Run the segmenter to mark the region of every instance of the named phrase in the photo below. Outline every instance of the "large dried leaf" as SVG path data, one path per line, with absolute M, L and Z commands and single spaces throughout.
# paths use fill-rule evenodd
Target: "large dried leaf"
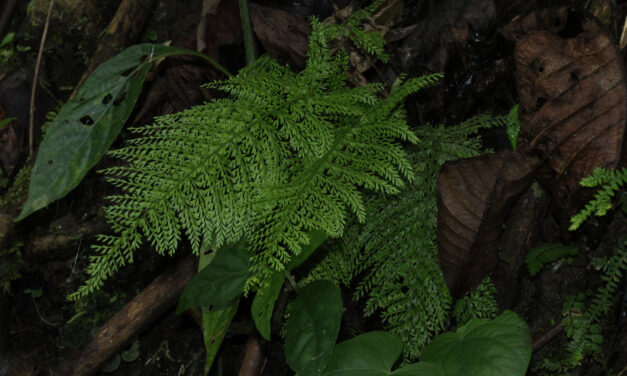
M 439 260 L 452 296 L 459 299 L 470 287 L 477 286 L 497 264 L 499 239 L 504 221 L 510 207 L 529 184 L 539 160 L 517 152 L 506 151 L 500 153 L 455 161 L 444 165 L 438 179 L 438 230 Z
M 625 85 L 621 54 L 593 19 L 568 7 L 537 11 L 517 19 L 503 29 L 502 33 L 515 42 L 516 79 L 520 97 L 520 146 L 516 152 L 458 161 L 444 165 L 438 184 L 438 225 L 439 259 L 453 296 L 458 297 L 475 286 L 495 267 L 498 260 L 498 241 L 509 206 L 534 177 L 552 194 L 556 212 L 563 230 L 568 227 L 570 217 L 580 210 L 590 193 L 580 188 L 579 181 L 599 166 L 616 167 L 620 162 L 624 138 L 627 91 Z
M 290 63 L 299 68 L 304 68 L 308 49 L 308 38 L 310 31 L 309 23 L 304 19 L 295 16 L 288 12 L 263 6 L 256 4 L 251 4 L 250 8 L 251 22 L 255 33 L 267 53 L 281 61 Z
M 581 187 L 578 181 L 592 173 L 595 167 L 601 166 L 612 168 L 618 166 L 621 156 L 625 129 L 626 91 L 623 69 L 622 57 L 608 35 L 603 32 L 592 18 L 581 19 L 580 14 L 572 12 L 567 13 L 566 27 L 559 35 L 549 31 L 538 31 L 520 39 L 515 48 L 516 76 L 520 99 L 521 142 L 526 143 L 531 152 L 544 161 L 535 178 L 552 194 L 561 229 L 566 232 L 572 216 L 578 212 L 591 197 L 591 191 Z M 581 31 L 571 38 L 563 38 L 574 31 Z M 559 7 L 555 12 L 560 16 L 566 12 Z

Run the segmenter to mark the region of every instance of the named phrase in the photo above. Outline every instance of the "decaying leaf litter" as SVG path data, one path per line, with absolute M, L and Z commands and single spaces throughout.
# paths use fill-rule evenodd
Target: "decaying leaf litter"
M 441 209 L 439 221 L 440 260 L 451 289 L 457 297 L 475 286 L 503 260 L 498 257 L 503 224 L 525 215 L 514 210 L 534 179 L 541 185 L 536 190 L 550 197 L 538 217 L 544 223 L 531 235 L 537 244 L 554 240 L 575 241 L 594 250 L 610 219 L 601 219 L 578 233 L 567 233 L 568 220 L 592 194 L 577 183 L 597 166 L 622 167 L 625 111 L 625 90 L 622 52 L 616 48 L 620 28 L 626 11 L 623 5 L 616 6 L 608 18 L 600 17 L 603 1 L 587 9 L 599 19 L 578 7 L 544 8 L 534 2 L 497 2 L 477 0 L 411 4 L 393 0 L 382 16 L 391 64 L 375 64 L 353 54 L 352 82 L 393 81 L 400 72 L 417 75 L 440 70 L 447 74 L 442 86 L 409 101 L 410 122 L 417 126 L 425 122 L 456 121 L 487 110 L 505 112 L 518 101 L 521 126 L 518 149 L 488 156 L 454 162 L 442 169 L 438 194 Z M 93 205 L 105 195 L 101 177 L 93 173 L 66 198 L 17 228 L 8 219 L 16 215 L 13 202 L 0 208 L 4 234 L 18 234 L 29 239 L 24 248 L 26 263 L 12 297 L 3 296 L 4 301 L 12 300 L 5 330 L 11 344 L 11 359 L 34 366 L 36 373 L 56 365 L 74 349 L 61 346 L 64 323 L 73 316 L 75 308 L 65 305 L 64 298 L 79 278 L 69 271 L 85 266 L 80 251 L 100 227 L 99 205 Z M 251 5 L 252 21 L 259 48 L 298 68 L 306 53 L 308 26 L 304 16 L 316 13 L 323 19 L 333 12 L 332 6 L 277 1 Z M 164 367 L 172 372 L 202 368 L 201 341 L 190 319 L 175 317 L 171 311 L 156 320 L 151 330 L 139 334 L 142 366 L 122 363 L 116 374 L 134 374 Z M 132 120 L 147 122 L 152 116 L 183 108 L 213 95 L 199 88 L 199 84 L 220 75 L 197 61 L 166 61 L 158 66 Z M 582 285 L 587 255 L 579 255 L 580 266 L 563 266 L 572 276 L 542 274 L 535 280 L 520 276 L 521 300 L 510 303 L 528 315 L 534 334 L 541 334 L 562 312 L 541 305 Z M 244 65 L 237 8 L 228 2 L 207 15 L 206 51 L 234 72 Z M 195 48 L 198 7 L 174 1 L 161 4 L 144 4 L 155 12 L 142 12 L 150 27 L 171 37 L 173 45 Z M 112 289 L 109 299 L 128 300 L 165 269 L 169 261 L 157 260 L 146 251 L 147 264 L 131 266 Z M 24 127 L 17 121 L 0 130 L 2 168 L 9 174 L 9 183 L 1 188 L 4 196 L 17 176 L 16 164 L 25 164 Z M 246 317 L 240 314 L 222 352 L 224 370 L 228 374 L 238 370 L 238 357 L 252 332 Z M 624 362 L 624 324 L 607 321 L 607 356 Z M 280 343 L 261 343 L 268 362 L 263 374 L 286 374 Z M 58 225 L 70 234 L 79 226 L 88 230 L 74 231 L 78 235 L 48 247 L 45 256 L 37 252 L 42 237 L 59 230 Z M 498 150 L 507 149 L 504 135 L 494 130 L 483 135 L 488 147 Z M 2 95 L 19 91 L 5 79 L 15 71 L 2 69 L 0 80 Z M 28 110 L 1 98 L 9 118 Z M 44 295 L 36 302 L 23 290 L 40 288 Z M 183 333 L 178 340 L 163 343 L 167 333 Z M 610 231 L 625 231 L 618 217 Z M 220 29 L 216 20 L 229 20 L 231 27 Z M 48 342 L 33 344 L 36 337 L 52 338 Z M 596 374 L 594 364 L 581 374 Z M 52 106 L 43 104 L 37 110 L 44 113 Z M 35 353 L 50 354 L 33 362 Z M 164 21 L 177 20 L 177 30 Z M 50 67 L 46 77 L 61 67 Z M 96 168 L 113 163 L 105 159 Z M 504 238 L 512 231 L 523 230 L 506 228 Z M 625 307 L 615 304 L 617 315 Z M 55 96 L 69 95 L 54 89 Z M 123 46 L 141 41 L 123 41 Z M 107 318 L 93 318 L 101 324 Z

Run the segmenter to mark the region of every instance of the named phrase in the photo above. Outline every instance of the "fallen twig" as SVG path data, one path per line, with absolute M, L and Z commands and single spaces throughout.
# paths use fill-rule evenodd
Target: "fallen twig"
M 564 331 L 564 327 L 560 324 L 558 324 L 552 328 L 542 335 L 534 340 L 532 346 L 532 351 L 535 352 L 545 345 L 547 343 L 553 339 L 558 335 Z
M 196 274 L 196 257 L 188 256 L 177 264 L 176 268 L 167 271 L 159 276 L 139 294 L 103 325 L 92 337 L 91 341 L 81 348 L 62 364 L 58 368 L 53 374 L 57 376 L 85 376 L 95 374 L 106 362 L 109 358 L 122 349 L 143 329 L 153 321 L 158 318 L 168 309 L 175 304 L 186 283 Z

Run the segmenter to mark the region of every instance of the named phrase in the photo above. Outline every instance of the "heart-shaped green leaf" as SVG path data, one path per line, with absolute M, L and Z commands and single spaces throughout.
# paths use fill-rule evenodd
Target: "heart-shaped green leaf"
M 324 376 L 389 376 L 393 365 L 400 355 L 403 347 L 401 340 L 395 336 L 386 332 L 376 331 L 363 334 L 338 344 L 333 351 L 331 358 L 324 372 Z
M 241 241 L 232 245 L 223 247 L 219 249 L 210 264 L 201 270 L 186 286 L 182 293 L 176 310 L 177 314 L 182 312 L 191 307 L 198 307 L 223 306 L 229 303 L 243 292 L 246 281 L 250 275 L 249 270 L 249 256 L 245 241 Z
M 274 306 L 285 280 L 285 276 L 283 272 L 275 272 L 271 277 L 269 283 L 259 290 L 255 296 L 251 308 L 252 317 L 258 330 L 264 339 L 270 340 L 270 333 L 271 331 L 270 322 Z M 300 266 L 329 236 L 324 232 L 315 230 L 308 234 L 310 239 L 307 245 L 302 247 L 301 253 L 293 258 L 286 266 L 288 271 Z
M 340 289 L 331 282 L 322 280 L 311 283 L 299 291 L 287 324 L 287 328 L 285 348 L 286 359 L 291 368 L 301 376 L 321 375 L 332 353 L 339 330 L 342 311 L 342 302 Z
M 423 351 L 421 361 L 437 364 L 444 368 L 447 376 L 462 375 L 487 376 L 524 376 L 526 372 L 531 356 L 531 338 L 528 326 L 517 314 L 511 311 L 505 311 L 503 314 L 491 321 L 475 319 L 453 332 L 446 333 L 439 336 Z

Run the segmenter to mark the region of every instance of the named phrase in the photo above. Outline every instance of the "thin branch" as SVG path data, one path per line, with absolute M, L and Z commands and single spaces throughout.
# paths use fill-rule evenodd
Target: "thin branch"
M 52 9 L 54 4 L 54 0 L 50 0 L 50 1 L 40 45 L 35 68 L 31 93 L 30 107 L 29 126 L 29 154 L 32 158 L 34 151 L 34 123 L 35 101 L 36 89 L 42 56 L 46 38 L 49 26 Z
M 532 351 L 535 352 L 558 335 L 564 331 L 563 325 L 558 324 L 552 328 L 548 331 L 539 337 L 534 340 L 532 346 Z

